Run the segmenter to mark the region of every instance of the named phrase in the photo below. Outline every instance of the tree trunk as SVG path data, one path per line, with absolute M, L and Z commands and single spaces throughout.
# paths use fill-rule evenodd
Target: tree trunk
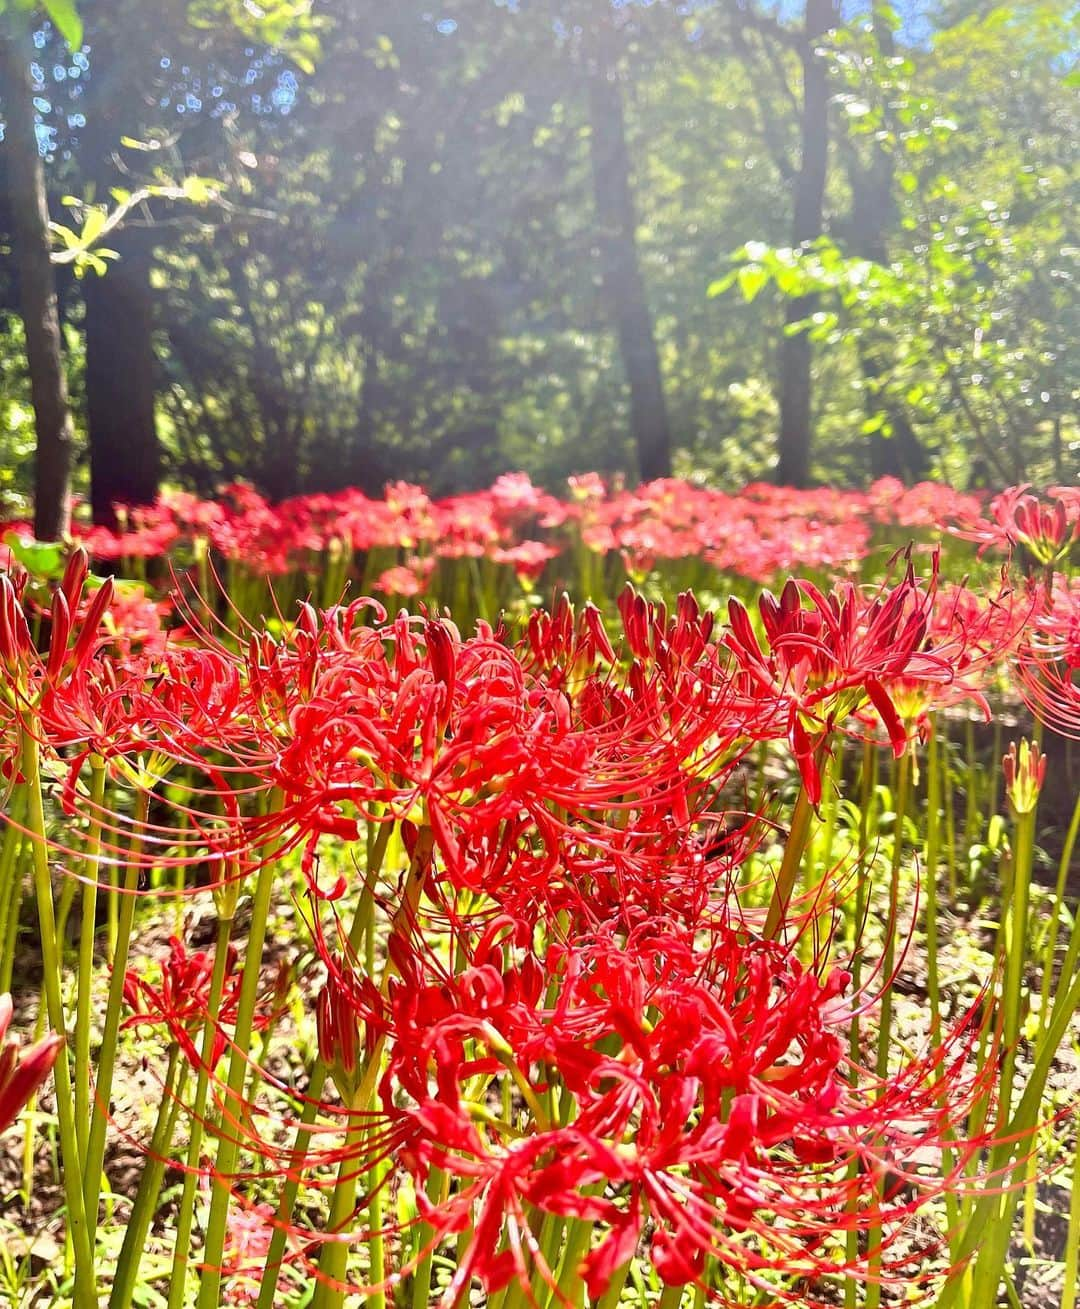
M 43 165 L 38 150 L 29 67 L 33 52 L 23 44 L 20 17 L 10 9 L 0 20 L 0 85 L 7 89 L 4 98 L 6 117 L 5 148 L 10 189 L 15 201 L 12 207 L 12 251 L 18 279 L 21 315 L 25 330 L 27 358 L 36 431 L 34 531 L 39 540 L 55 540 L 65 535 L 70 525 L 70 476 L 73 434 L 62 355 L 61 334 L 54 272 L 50 257 L 49 223 Z
M 630 393 L 632 434 L 637 452 L 640 478 L 644 481 L 671 475 L 671 439 L 657 349 L 635 242 L 636 220 L 630 181 L 630 166 L 626 140 L 624 107 L 613 59 L 601 56 L 589 80 L 590 148 L 604 291 L 614 321 Z
M 160 455 L 155 422 L 155 357 L 152 341 L 153 316 L 149 275 L 152 258 L 142 233 L 133 241 L 126 233 L 117 260 L 103 277 L 88 276 L 84 283 L 86 350 L 86 403 L 91 472 L 91 503 L 94 523 L 116 527 L 115 504 L 152 504 L 160 486 Z
M 802 48 L 803 80 L 800 163 L 795 185 L 792 243 L 796 248 L 821 236 L 823 229 L 823 209 L 829 144 L 828 129 L 828 91 L 827 65 L 815 52 L 820 38 L 830 29 L 834 15 L 833 0 L 807 0 Z M 778 444 L 777 482 L 782 485 L 805 486 L 808 480 L 812 444 L 811 343 L 805 331 L 783 337 L 780 349 L 780 428 Z M 818 298 L 804 295 L 786 302 L 785 329 L 806 319 L 814 312 Z
M 892 432 L 887 436 L 875 431 L 870 438 L 871 469 L 876 477 L 889 475 L 916 482 L 927 475 L 929 465 L 926 453 L 902 405 L 887 393 L 888 361 L 892 339 L 887 331 L 865 331 L 859 338 L 858 352 L 865 385 L 868 418 L 884 413 Z M 883 265 L 888 262 L 887 234 L 895 219 L 895 160 L 891 151 L 874 142 L 869 166 L 861 169 L 854 154 L 848 172 L 852 198 L 848 240 L 852 252 L 862 258 Z M 878 2 L 871 9 L 876 43 L 883 58 L 891 58 L 895 52 L 891 20 Z

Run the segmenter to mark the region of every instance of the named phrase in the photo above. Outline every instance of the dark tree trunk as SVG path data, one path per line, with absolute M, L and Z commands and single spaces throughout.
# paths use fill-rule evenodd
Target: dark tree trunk
M 815 53 L 819 41 L 831 26 L 834 16 L 833 0 L 807 0 L 802 48 L 803 80 L 800 163 L 795 185 L 792 243 L 796 248 L 817 239 L 823 232 L 823 210 L 829 143 L 828 126 L 829 93 L 826 62 Z M 783 337 L 780 349 L 780 428 L 778 444 L 777 482 L 782 485 L 805 486 L 808 480 L 812 444 L 811 343 L 805 331 Z M 801 296 L 786 302 L 785 328 L 807 319 L 816 309 L 816 296 Z
M 21 316 L 24 326 L 36 432 L 34 532 L 38 539 L 53 540 L 64 536 L 70 525 L 70 476 L 73 435 L 62 356 L 61 336 L 54 271 L 51 263 L 47 205 L 43 165 L 38 151 L 29 68 L 32 54 L 23 44 L 16 14 L 10 11 L 0 19 L 0 84 L 5 90 L 6 129 L 4 147 L 7 158 L 7 173 L 12 197 L 12 248 L 18 279 Z
M 872 433 L 870 440 L 871 469 L 875 476 L 890 475 L 915 482 L 927 475 L 928 458 L 903 406 L 888 395 L 888 360 L 892 338 L 886 331 L 864 332 L 859 341 L 860 366 L 864 377 L 868 417 L 886 416 L 891 434 Z M 868 166 L 862 168 L 854 154 L 848 171 L 852 197 L 848 242 L 853 254 L 884 266 L 888 260 L 887 237 L 895 217 L 895 160 L 891 151 L 875 143 Z M 889 59 L 896 52 L 890 19 L 875 2 L 872 11 L 876 43 L 882 56 Z
M 632 434 L 637 452 L 640 478 L 645 481 L 671 475 L 671 439 L 657 349 L 635 242 L 636 220 L 630 181 L 630 166 L 626 140 L 624 105 L 612 58 L 600 57 L 589 81 L 589 99 L 592 168 L 604 290 L 617 334 L 630 393 Z
M 116 527 L 114 504 L 137 505 L 153 503 L 159 488 L 161 464 L 155 421 L 155 357 L 152 341 L 153 315 L 149 276 L 152 258 L 141 233 L 134 240 L 125 233 L 118 259 L 103 277 L 89 277 L 84 281 L 86 350 L 86 402 L 91 474 L 91 503 L 94 522 Z

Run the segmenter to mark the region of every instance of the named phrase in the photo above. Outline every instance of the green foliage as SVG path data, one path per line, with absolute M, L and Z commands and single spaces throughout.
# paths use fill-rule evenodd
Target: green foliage
M 519 7 L 401 3 L 199 0 L 187 6 L 82 0 L 83 32 L 53 17 L 64 38 L 88 42 L 92 66 L 80 89 L 88 126 L 70 147 L 58 88 L 50 187 L 75 213 L 53 224 L 58 261 L 101 274 L 138 243 L 153 246 L 157 416 L 169 476 L 207 491 L 220 479 L 248 475 L 274 494 L 351 482 L 377 491 L 388 478 L 413 477 L 440 491 L 484 483 L 510 465 L 551 481 L 585 467 L 632 475 L 629 378 L 602 288 L 587 109 L 593 39 L 612 16 L 606 0 L 579 0 L 577 36 L 555 0 Z M 924 471 L 966 480 L 1067 479 L 1077 455 L 1076 294 L 1076 19 L 1053 4 L 1019 0 L 1015 4 L 946 6 L 926 45 L 906 45 L 880 5 L 874 31 L 857 21 L 831 32 L 824 47 L 833 87 L 825 237 L 808 250 L 791 249 L 791 209 L 799 156 L 799 32 L 721 5 L 686 18 L 666 4 L 634 9 L 611 29 L 625 99 L 637 241 L 679 469 L 733 483 L 770 474 L 779 422 L 777 360 L 786 299 L 816 296 L 803 325 L 813 343 L 815 477 L 862 481 L 903 425 L 925 454 Z M 64 283 L 64 307 L 74 328 L 81 324 L 81 290 Z M 211 117 L 206 89 L 217 84 L 234 109 Z M 286 68 L 293 80 L 288 103 L 275 101 Z M 190 93 L 203 107 L 178 116 Z

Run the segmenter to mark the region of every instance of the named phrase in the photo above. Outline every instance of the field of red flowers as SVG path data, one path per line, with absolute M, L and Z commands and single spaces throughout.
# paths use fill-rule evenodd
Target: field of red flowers
M 126 516 L 122 533 L 82 528 L 68 548 L 31 542 L 19 523 L 0 529 L 0 656 L 6 668 L 0 722 L 0 996 L 0 1075 L 1 1303 L 34 1305 L 406 1307 L 800 1306 L 1076 1309 L 1080 1200 L 1073 1190 L 1080 943 L 1073 859 L 1080 814 L 1070 740 L 1080 735 L 1080 488 L 1012 488 L 991 499 L 884 481 L 863 492 L 748 487 L 736 496 L 669 480 L 626 491 L 583 476 L 560 499 L 509 475 L 485 492 L 434 502 L 418 487 L 395 483 L 378 502 L 352 492 L 270 504 L 240 485 L 210 503 L 176 493 Z

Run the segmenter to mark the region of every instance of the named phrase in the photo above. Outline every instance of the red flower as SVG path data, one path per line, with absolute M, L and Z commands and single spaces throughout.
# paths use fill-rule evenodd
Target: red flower
M 121 1023 L 124 1028 L 163 1025 L 194 1067 L 202 1063 L 201 1034 L 208 1016 L 214 1020 L 215 1032 L 209 1064 L 211 1070 L 217 1065 L 229 1044 L 225 1029 L 234 1021 L 240 993 L 241 976 L 236 967 L 236 951 L 230 947 L 220 1004 L 212 1015 L 209 1011 L 210 990 L 214 959 L 212 955 L 204 951 L 191 952 L 178 937 L 169 937 L 169 955 L 159 963 L 159 980 L 156 984 L 134 969 L 126 971 L 123 989 L 124 1001 L 133 1013 Z M 256 1031 L 264 1029 L 271 1020 L 270 1006 L 274 997 L 267 997 L 255 1018 Z
M 881 717 L 897 757 L 906 749 L 908 734 L 886 687 L 900 677 L 933 684 L 947 683 L 953 678 L 949 661 L 924 647 L 936 593 L 937 557 L 927 585 L 917 579 L 909 558 L 902 582 L 867 595 L 851 583 L 838 584 L 827 596 L 810 582 L 789 580 L 778 599 L 764 591 L 758 605 L 765 639 L 763 647 L 743 605 L 734 599 L 729 602 L 730 627 L 723 642 L 733 655 L 737 688 L 758 714 L 748 715 L 747 730 L 758 739 L 787 738 L 799 767 L 809 799 L 816 805 L 822 796 L 818 757 L 829 737 L 853 713 L 870 702 Z

